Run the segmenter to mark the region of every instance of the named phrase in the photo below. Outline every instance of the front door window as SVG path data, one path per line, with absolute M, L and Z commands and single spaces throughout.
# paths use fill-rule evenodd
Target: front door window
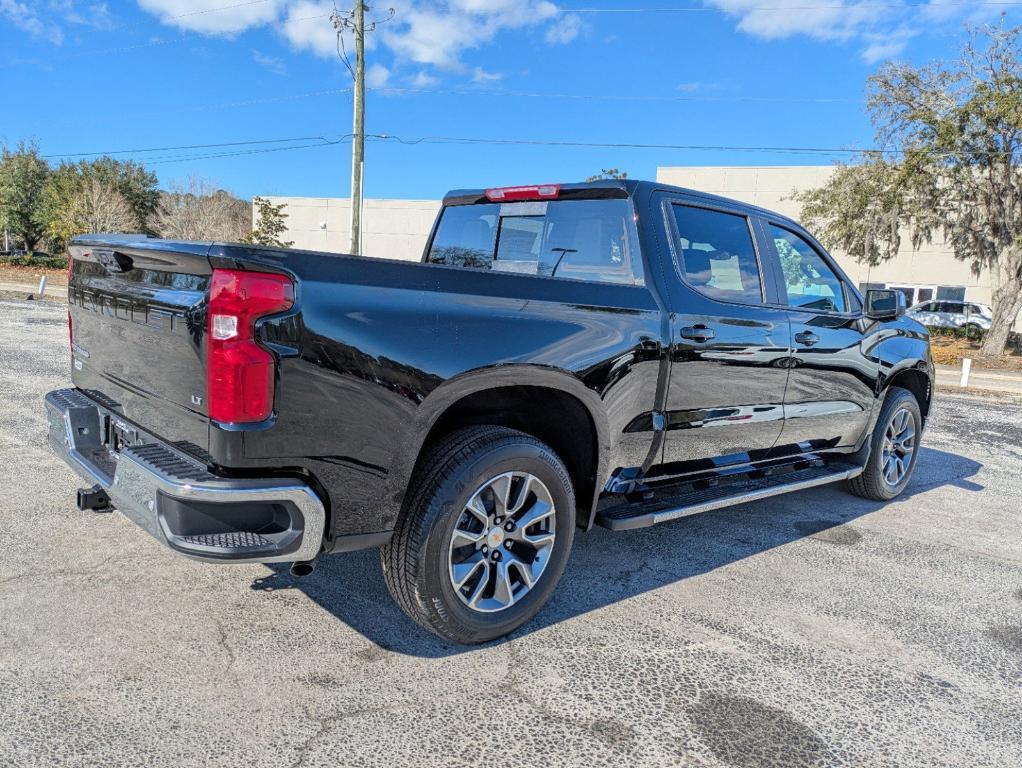
M 771 224 L 770 230 L 782 267 L 788 304 L 793 307 L 816 311 L 844 313 L 847 307 L 841 281 L 819 253 L 805 240 L 791 231 Z

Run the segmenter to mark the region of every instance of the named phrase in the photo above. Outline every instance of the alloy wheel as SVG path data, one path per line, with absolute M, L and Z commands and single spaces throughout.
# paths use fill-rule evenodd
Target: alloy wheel
M 914 416 L 908 408 L 898 408 L 889 421 L 884 434 L 882 454 L 882 475 L 885 483 L 892 488 L 898 486 L 908 473 L 916 446 L 916 425 Z
M 475 612 L 490 613 L 505 610 L 520 601 L 540 579 L 548 564 L 556 536 L 555 507 L 550 492 L 540 479 L 526 472 L 506 472 L 490 479 L 477 489 L 465 506 L 452 533 L 449 549 L 449 570 L 451 585 L 463 603 Z

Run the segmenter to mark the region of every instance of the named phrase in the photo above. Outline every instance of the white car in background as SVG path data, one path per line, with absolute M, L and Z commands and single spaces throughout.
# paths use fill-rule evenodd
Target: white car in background
M 907 310 L 907 314 L 922 324 L 931 327 L 976 329 L 986 331 L 990 329 L 992 318 L 992 309 L 987 305 L 975 302 L 959 301 L 933 300 L 917 304 Z

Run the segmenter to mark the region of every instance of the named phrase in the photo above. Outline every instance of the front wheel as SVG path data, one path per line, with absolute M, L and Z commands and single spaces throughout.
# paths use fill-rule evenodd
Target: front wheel
M 922 419 L 918 401 L 909 390 L 893 386 L 889 391 L 871 438 L 871 452 L 863 473 L 847 482 L 849 490 L 856 495 L 878 501 L 885 501 L 897 497 L 908 484 L 919 454 L 919 442 L 922 430 Z
M 400 607 L 417 623 L 443 637 L 461 643 L 482 643 L 509 633 L 531 619 L 547 601 L 563 572 L 572 544 L 575 522 L 575 506 L 572 485 L 563 463 L 550 447 L 530 435 L 502 427 L 473 427 L 456 432 L 437 445 L 415 475 L 391 541 L 380 552 L 387 587 Z

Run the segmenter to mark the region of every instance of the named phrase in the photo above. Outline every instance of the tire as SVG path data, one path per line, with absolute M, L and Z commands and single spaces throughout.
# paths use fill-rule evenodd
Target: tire
M 871 437 L 871 446 L 869 458 L 862 474 L 848 481 L 847 487 L 854 495 L 877 501 L 886 501 L 895 498 L 902 492 L 909 482 L 919 455 L 919 444 L 923 424 L 919 405 L 914 395 L 908 390 L 898 387 L 891 387 L 887 395 Z M 901 469 L 894 478 L 887 471 L 892 465 L 888 463 L 892 452 L 888 448 L 888 438 L 892 433 L 895 437 L 894 446 L 901 445 L 902 450 L 894 450 L 894 458 L 901 460 Z M 903 423 L 912 428 L 910 455 L 904 456 L 903 449 L 909 442 L 903 438 L 905 430 L 897 428 Z
M 423 627 L 448 640 L 468 644 L 485 642 L 512 632 L 535 616 L 551 595 L 567 563 L 575 530 L 575 502 L 572 484 L 564 464 L 551 448 L 530 435 L 503 427 L 483 426 L 459 430 L 437 444 L 414 476 L 391 541 L 381 549 L 381 562 L 388 590 L 404 612 Z M 499 517 L 501 495 L 507 500 L 507 517 Z M 460 590 L 455 582 L 466 579 Z

